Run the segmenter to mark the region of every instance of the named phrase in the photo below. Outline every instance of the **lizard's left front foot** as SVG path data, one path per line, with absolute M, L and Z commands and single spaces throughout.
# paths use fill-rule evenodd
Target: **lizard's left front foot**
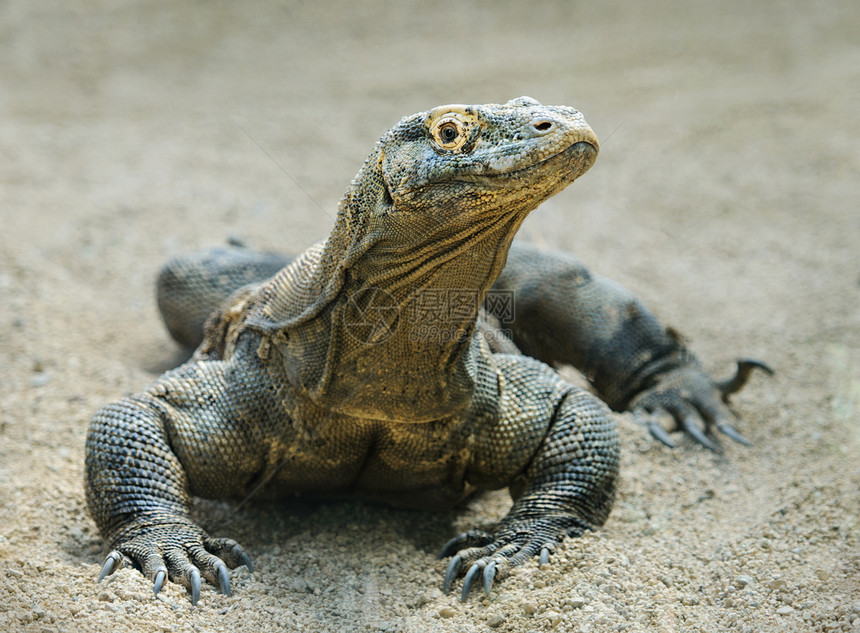
M 494 535 L 480 530 L 472 530 L 455 537 L 445 545 L 440 553 L 440 558 L 453 555 L 446 572 L 443 590 L 449 594 L 453 581 L 460 575 L 465 573 L 460 599 L 464 602 L 480 577 L 484 590 L 488 595 L 495 579 L 505 577 L 510 568 L 522 564 L 531 557 L 539 556 L 539 565 L 547 563 L 558 542 L 565 536 L 579 536 L 588 528 L 583 522 L 570 515 L 558 514 L 517 520 L 504 519 Z
M 672 449 L 676 445 L 658 420 L 661 415 L 667 415 L 674 419 L 676 426 L 704 447 L 716 452 L 721 451 L 718 442 L 710 432 L 714 428 L 724 435 L 744 445 L 750 445 L 749 441 L 737 431 L 731 423 L 735 416 L 727 406 L 728 396 L 743 387 L 753 370 L 758 368 L 772 376 L 773 372 L 766 364 L 753 360 L 739 360 L 736 375 L 727 381 L 713 382 L 697 364 L 683 365 L 660 376 L 655 385 L 634 398 L 629 407 L 637 421 L 644 425 L 655 438 Z
M 231 588 L 228 570 L 244 564 L 252 572 L 252 563 L 240 545 L 229 538 L 210 538 L 205 532 L 190 521 L 181 518 L 165 524 L 134 526 L 126 530 L 125 534 L 114 538 L 114 548 L 105 560 L 98 583 L 128 563 L 153 581 L 153 593 L 157 596 L 167 580 L 183 584 L 190 590 L 192 605 L 196 605 L 200 597 L 201 577 L 218 586 L 223 594 L 231 596 Z

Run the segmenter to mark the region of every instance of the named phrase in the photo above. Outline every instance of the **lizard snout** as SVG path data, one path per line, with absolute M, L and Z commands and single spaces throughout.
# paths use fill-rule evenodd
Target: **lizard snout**
M 576 142 L 583 141 L 591 145 L 596 149 L 599 147 L 596 136 L 579 113 L 570 109 L 572 113 L 564 112 L 557 113 L 551 112 L 544 112 L 537 114 L 524 126 L 523 135 L 527 138 L 536 139 L 557 134 Z

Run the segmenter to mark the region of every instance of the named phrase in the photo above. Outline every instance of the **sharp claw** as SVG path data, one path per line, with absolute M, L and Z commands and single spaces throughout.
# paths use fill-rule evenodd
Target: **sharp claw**
M 485 595 L 489 595 L 494 579 L 496 575 L 496 563 L 491 561 L 484 570 L 483 577 L 483 587 Z
M 469 570 L 464 578 L 461 595 L 461 602 L 465 602 L 474 584 L 478 577 L 482 572 L 482 566 L 475 562 Z
M 156 597 L 163 587 L 167 575 L 167 571 L 164 567 L 160 567 L 157 571 L 154 578 L 154 583 L 153 588 L 154 594 Z
M 231 596 L 231 587 L 229 575 L 226 567 L 223 563 L 218 565 L 217 564 L 216 573 L 220 591 L 227 596 Z
M 438 558 L 444 558 L 450 556 L 467 547 L 478 546 L 483 546 L 493 541 L 492 537 L 488 534 L 479 530 L 472 530 L 460 534 L 449 540 L 442 548 L 439 553 Z
M 199 571 L 196 568 L 191 571 L 190 576 L 190 586 L 192 595 L 191 597 L 192 605 L 196 605 L 199 600 L 200 596 L 201 586 L 201 579 Z
M 120 566 L 123 557 L 117 552 L 113 550 L 106 558 L 97 580 L 99 583 L 106 577 L 114 573 Z
M 703 431 L 692 421 L 686 418 L 682 421 L 682 425 L 685 431 L 696 441 L 706 448 L 714 452 L 719 452 L 715 443 L 705 435 Z
M 550 557 L 550 551 L 547 547 L 543 547 L 541 550 L 538 564 L 540 568 L 549 563 Z
M 459 573 L 462 566 L 462 558 L 457 554 L 451 561 L 446 571 L 443 587 L 444 594 L 450 593 L 451 585 L 453 581 Z
M 752 442 L 739 433 L 732 425 L 725 422 L 715 424 L 718 431 L 735 441 L 746 446 L 751 446 Z
M 715 383 L 722 395 L 722 399 L 727 402 L 730 395 L 740 390 L 745 385 L 754 369 L 759 369 L 772 376 L 775 372 L 767 365 L 763 362 L 751 359 L 742 359 L 737 361 L 737 367 L 736 374 L 731 378 L 723 381 L 719 381 Z
M 445 543 L 439 552 L 438 557 L 441 559 L 450 556 L 460 549 L 459 545 L 461 541 L 461 536 L 456 536 Z
M 650 413 L 641 408 L 634 408 L 633 415 L 636 422 L 646 427 L 651 436 L 663 444 L 670 448 L 676 448 L 676 444 L 671 438 L 669 434 L 655 418 L 653 413 Z
M 245 565 L 250 573 L 253 573 L 254 569 L 250 558 L 242 551 L 239 556 L 240 565 Z
M 650 418 L 646 423 L 646 426 L 650 434 L 656 439 L 669 448 L 676 448 L 676 444 L 671 438 L 668 432 L 656 421 Z

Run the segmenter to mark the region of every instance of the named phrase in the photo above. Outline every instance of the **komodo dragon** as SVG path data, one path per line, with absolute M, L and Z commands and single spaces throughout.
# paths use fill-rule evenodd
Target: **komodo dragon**
M 515 502 L 493 533 L 474 530 L 453 538 L 441 552 L 452 557 L 444 582 L 446 592 L 463 572 L 462 600 L 480 577 L 486 591 L 511 568 L 537 555 L 545 563 L 559 540 L 603 525 L 614 502 L 620 447 L 609 409 L 598 398 L 564 381 L 549 365 L 571 364 L 580 369 L 611 409 L 635 411 L 660 441 L 673 442 L 654 417 L 668 411 L 681 429 L 708 448 L 717 448 L 711 429 L 747 443 L 728 422 L 727 395 L 742 386 L 756 361 L 741 361 L 735 379 L 714 383 L 693 355 L 622 286 L 592 274 L 576 259 L 511 243 L 527 214 L 589 169 L 598 154 L 598 140 L 579 112 L 522 97 L 501 105 L 448 105 L 404 118 L 381 138 L 344 195 L 331 236 L 293 261 L 234 248 L 176 260 L 160 276 L 160 303 L 171 331 L 185 343 L 202 342 L 189 362 L 163 375 L 145 391 L 100 409 L 90 424 L 86 446 L 86 494 L 91 515 L 111 547 L 99 580 L 128 563 L 153 580 L 156 595 L 167 579 L 184 584 L 197 603 L 203 577 L 230 594 L 229 569 L 252 563 L 235 540 L 209 537 L 189 516 L 191 496 L 210 498 L 348 493 L 405 507 L 449 508 L 474 491 L 508 487 Z M 205 314 L 235 289 L 234 294 L 201 330 Z

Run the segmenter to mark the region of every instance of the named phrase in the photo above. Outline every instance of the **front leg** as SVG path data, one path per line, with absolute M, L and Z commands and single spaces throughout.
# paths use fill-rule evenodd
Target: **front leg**
M 153 581 L 156 595 L 167 579 L 187 586 L 195 604 L 200 595 L 201 577 L 219 586 L 223 593 L 230 594 L 229 569 L 243 564 L 251 568 L 250 562 L 240 546 L 230 539 L 213 539 L 190 518 L 191 495 L 213 498 L 244 494 L 262 468 L 263 451 L 254 442 L 263 433 L 241 408 L 242 402 L 260 401 L 258 406 L 267 406 L 265 392 L 255 399 L 252 392 L 254 381 L 246 369 L 233 367 L 225 372 L 225 362 L 192 362 L 166 374 L 145 393 L 114 403 L 97 412 L 90 424 L 86 447 L 86 494 L 91 515 L 112 549 L 106 560 L 99 581 L 126 563 L 132 565 Z
M 613 281 L 593 274 L 576 258 L 568 254 L 542 251 L 532 246 L 515 243 L 505 268 L 493 290 L 514 293 L 514 319 L 502 326 L 510 329 L 514 342 L 524 353 L 554 365 L 571 364 L 582 372 L 614 411 L 632 410 L 656 438 L 670 446 L 675 444 L 656 420 L 664 413 L 672 417 L 677 427 L 708 448 L 718 448 L 707 433 L 713 428 L 738 441 L 747 443 L 730 423 L 734 416 L 725 404 L 729 394 L 741 388 L 754 366 L 770 373 L 768 366 L 756 361 L 739 361 L 739 371 L 734 379 L 720 383 L 712 380 L 673 330 L 662 325 L 628 289 Z M 505 305 L 499 301 L 485 304 L 489 310 Z
M 542 564 L 564 536 L 578 536 L 588 529 L 596 529 L 606 521 L 614 501 L 618 472 L 620 447 L 616 427 L 606 407 L 592 395 L 564 382 L 548 366 L 519 356 L 496 355 L 502 374 L 502 390 L 499 417 L 495 423 L 479 428 L 475 448 L 480 452 L 466 478 L 480 487 L 492 488 L 495 479 L 506 471 L 514 476 L 509 483 L 514 505 L 492 534 L 474 530 L 454 538 L 443 548 L 442 556 L 453 556 L 446 573 L 444 587 L 447 593 L 457 575 L 466 572 L 460 599 L 465 600 L 476 581 L 482 576 L 484 589 L 488 593 L 495 578 L 502 577 L 512 568 L 539 554 Z M 518 463 L 527 454 L 526 464 Z

